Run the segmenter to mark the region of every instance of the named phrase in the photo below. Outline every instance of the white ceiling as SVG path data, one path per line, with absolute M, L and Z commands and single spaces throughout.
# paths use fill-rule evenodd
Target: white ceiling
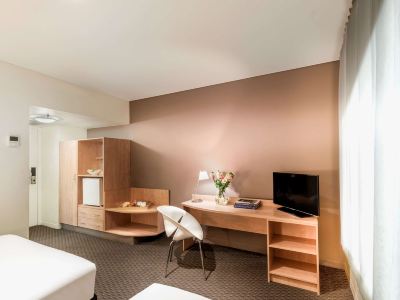
M 115 126 L 115 124 L 111 122 L 101 120 L 86 116 L 82 115 L 74 114 L 66 112 L 45 108 L 43 107 L 31 106 L 29 110 L 30 120 L 30 125 L 44 127 L 52 126 L 56 125 L 63 126 L 76 127 L 88 129 L 93 128 L 107 127 L 111 126 Z M 55 123 L 49 124 L 45 124 L 39 123 L 31 119 L 31 116 L 38 115 L 48 115 L 59 117 L 61 119 Z
M 351 0 L 112 0 L 0 0 L 0 60 L 20 66 L 85 87 L 97 90 L 128 100 L 138 99 L 236 80 L 326 62 L 337 60 Z

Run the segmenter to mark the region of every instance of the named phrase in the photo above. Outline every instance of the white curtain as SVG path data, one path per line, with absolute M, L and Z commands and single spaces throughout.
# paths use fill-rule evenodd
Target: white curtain
M 381 300 L 400 299 L 400 0 L 355 0 L 353 5 L 340 59 L 340 113 L 340 169 L 341 191 L 341 235 L 343 247 L 364 298 Z

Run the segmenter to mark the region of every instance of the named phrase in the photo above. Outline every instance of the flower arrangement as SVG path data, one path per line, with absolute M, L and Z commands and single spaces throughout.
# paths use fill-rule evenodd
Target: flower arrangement
M 224 172 L 219 171 L 215 172 L 211 172 L 211 176 L 217 189 L 218 189 L 218 194 L 216 199 L 217 203 L 222 204 L 227 204 L 227 199 L 226 199 L 224 194 L 226 190 L 229 186 L 233 180 L 234 176 L 235 176 L 233 172 Z

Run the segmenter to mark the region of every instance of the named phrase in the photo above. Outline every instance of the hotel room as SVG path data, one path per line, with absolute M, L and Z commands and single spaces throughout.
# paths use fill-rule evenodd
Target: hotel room
M 105 1 L 83 0 L 36 1 L 8 0 L 0 3 L 0 177 L 0 299 L 12 300 L 39 299 L 55 300 L 132 299 L 184 300 L 189 299 L 357 299 L 400 300 L 400 178 L 400 142 L 396 135 L 400 125 L 400 0 L 234 0 L 230 1 L 130 0 Z

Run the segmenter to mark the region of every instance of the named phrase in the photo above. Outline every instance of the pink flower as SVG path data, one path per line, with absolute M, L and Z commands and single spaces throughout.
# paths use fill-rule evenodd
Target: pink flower
M 223 186 L 224 191 L 230 184 L 234 177 L 234 173 L 233 172 L 219 171 L 219 170 L 215 172 L 211 172 L 211 177 L 215 184 L 217 188 L 221 189 L 221 183 Z

